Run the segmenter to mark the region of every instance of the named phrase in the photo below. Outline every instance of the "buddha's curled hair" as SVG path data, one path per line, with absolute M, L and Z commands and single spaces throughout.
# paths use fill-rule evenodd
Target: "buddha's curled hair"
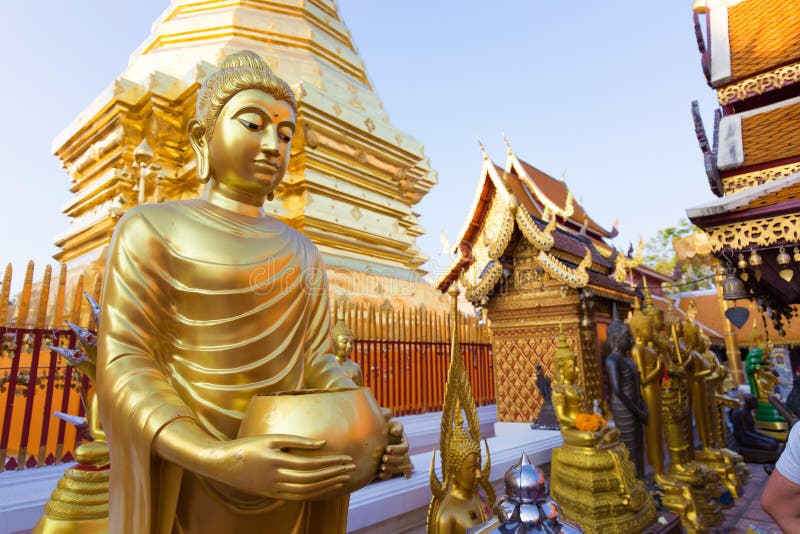
M 205 128 L 207 140 L 211 139 L 218 116 L 224 106 L 235 94 L 248 89 L 261 89 L 278 100 L 286 102 L 296 113 L 297 105 L 294 93 L 286 82 L 275 75 L 265 61 L 253 51 L 247 50 L 242 50 L 226 56 L 218 70 L 206 78 L 199 90 L 196 107 L 196 119 L 202 123 Z

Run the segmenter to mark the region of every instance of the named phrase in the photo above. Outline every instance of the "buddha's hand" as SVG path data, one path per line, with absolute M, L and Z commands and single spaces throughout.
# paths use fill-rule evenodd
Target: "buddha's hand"
M 216 446 L 206 450 L 207 462 L 217 468 L 217 474 L 210 476 L 245 493 L 282 500 L 303 501 L 322 497 L 342 487 L 350 478 L 349 473 L 355 469 L 352 458 L 346 455 L 334 455 L 314 456 L 296 453 L 299 451 L 315 451 L 323 447 L 326 441 L 290 435 L 276 434 L 263 436 L 256 436 L 221 442 Z
M 390 420 L 387 425 L 388 429 L 388 445 L 385 450 L 379 470 L 378 477 L 383 480 L 391 478 L 395 475 L 402 473 L 406 478 L 410 478 L 413 467 L 408 454 L 409 446 L 407 437 L 404 431 L 403 426 L 400 422 Z

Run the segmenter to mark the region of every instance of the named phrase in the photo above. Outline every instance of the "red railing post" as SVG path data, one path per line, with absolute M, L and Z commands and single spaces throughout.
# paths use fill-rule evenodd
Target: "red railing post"
M 40 466 L 44 464 L 46 460 L 46 450 L 52 416 L 51 412 L 52 408 L 58 357 L 54 351 L 49 350 L 50 360 L 45 397 L 45 405 L 43 410 L 39 452 L 36 465 Z M 52 342 L 53 346 L 58 346 L 61 334 L 59 331 L 53 331 L 53 335 Z
M 19 329 L 11 329 L 2 328 L 3 336 L 1 339 L 5 340 L 5 334 L 10 330 L 14 330 L 16 346 L 12 362 L 9 376 L 10 380 L 8 384 L 6 402 L 3 420 L 2 432 L 0 435 L 0 473 L 5 469 L 6 459 L 9 442 L 10 430 L 16 393 L 17 379 L 19 369 L 23 335 Z

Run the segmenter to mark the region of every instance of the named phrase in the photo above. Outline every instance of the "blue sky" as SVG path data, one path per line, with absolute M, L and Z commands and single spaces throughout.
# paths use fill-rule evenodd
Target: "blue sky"
M 599 223 L 608 227 L 619 216 L 620 236 L 613 242 L 622 249 L 641 235 L 647 239 L 684 216 L 684 208 L 711 200 L 690 114 L 690 100 L 699 98 L 708 129 L 716 101 L 702 74 L 693 29 L 690 1 L 629 2 L 607 1 L 543 2 L 539 0 L 474 0 L 421 1 L 340 0 L 337 4 L 392 123 L 422 141 L 440 182 L 416 208 L 428 233 L 418 243 L 439 264 L 448 261 L 441 253 L 440 231 L 452 241 L 463 223 L 478 179 L 481 157 L 475 138 L 479 135 L 493 159 L 502 164 L 506 155 L 501 135 L 504 131 L 519 157 L 556 177 L 564 173 L 570 189 Z M 38 4 L 19 2 L 5 7 L 0 22 L 0 44 L 6 53 L 0 100 L 4 105 L 0 135 L 0 263 L 13 262 L 18 282 L 27 259 L 36 259 L 39 273 L 54 252 L 53 240 L 69 227 L 61 210 L 70 197 L 68 176 L 51 153 L 51 140 L 126 67 L 130 53 L 147 37 L 151 24 L 168 4 L 150 0 L 118 2 L 85 1 Z

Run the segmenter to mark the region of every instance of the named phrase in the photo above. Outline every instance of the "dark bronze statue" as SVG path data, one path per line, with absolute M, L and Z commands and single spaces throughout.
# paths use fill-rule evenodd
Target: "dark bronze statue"
M 728 414 L 734 430 L 728 437 L 728 448 L 742 455 L 746 462 L 763 463 L 774 463 L 780 455 L 781 449 L 779 442 L 774 438 L 761 433 L 756 430 L 752 411 L 758 407 L 759 403 L 757 397 L 747 394 L 744 398 L 742 406 L 733 409 Z
M 545 372 L 541 364 L 536 364 L 536 386 L 542 396 L 543 402 L 542 406 L 536 419 L 531 425 L 532 429 L 554 430 L 558 430 L 560 427 L 556 417 L 551 397 L 552 392 L 551 379 Z
M 629 452 L 631 461 L 635 464 L 638 478 L 644 480 L 644 450 L 642 425 L 646 425 L 648 421 L 648 410 L 641 394 L 638 369 L 630 354 L 633 340 L 630 328 L 618 319 L 615 305 L 612 320 L 607 329 L 607 338 L 611 352 L 606 359 L 605 364 L 611 392 L 610 408 L 613 414 L 615 423 Z

